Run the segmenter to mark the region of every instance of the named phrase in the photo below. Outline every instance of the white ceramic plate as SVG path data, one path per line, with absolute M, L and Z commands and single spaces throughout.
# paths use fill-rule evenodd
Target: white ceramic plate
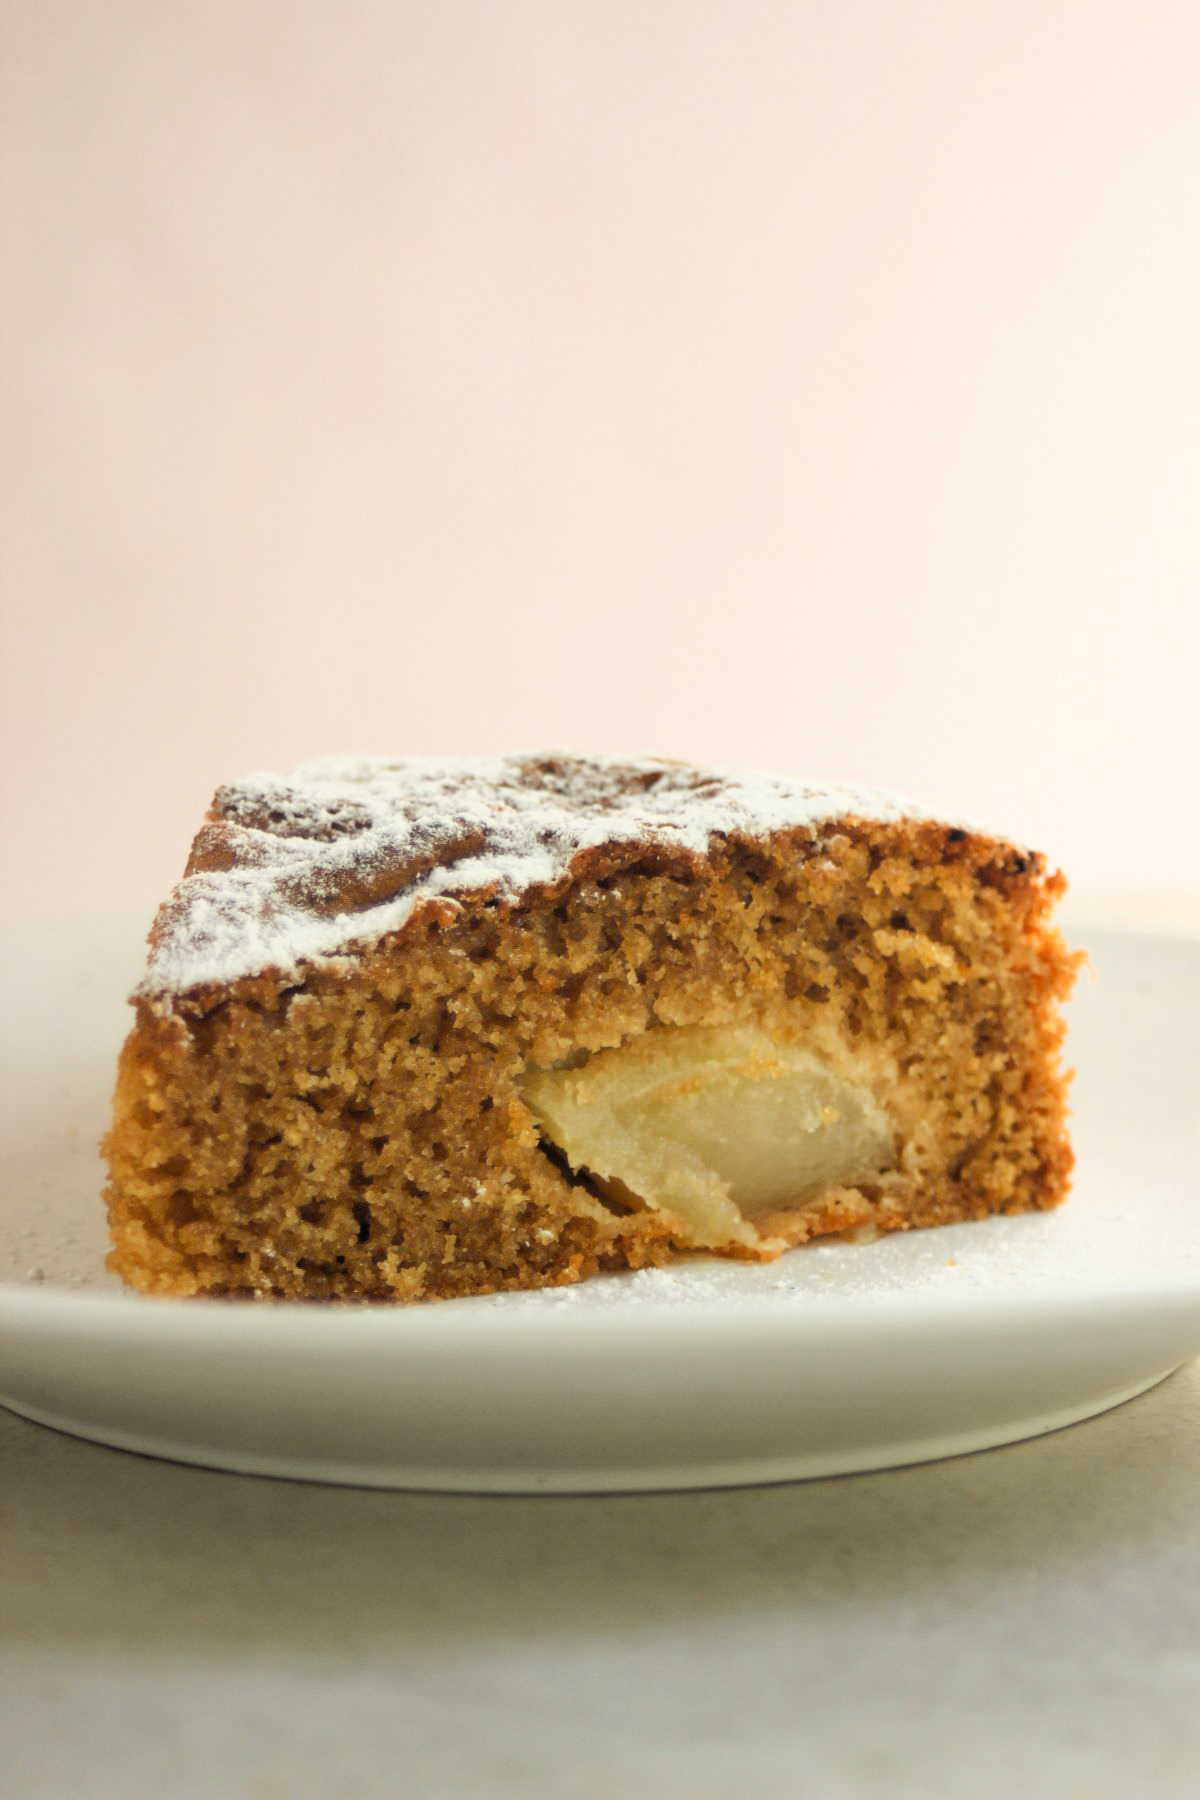
M 9 1079 L 0 1149 L 0 1395 L 14 1411 L 84 1437 L 178 1460 L 268 1475 L 385 1486 L 493 1491 L 566 1491 L 697 1486 L 799 1478 L 925 1460 L 1028 1437 L 1097 1413 L 1142 1391 L 1200 1350 L 1200 1207 L 1197 1203 L 1200 941 L 1094 932 L 1085 935 L 1096 968 L 1072 1006 L 1078 1170 L 1075 1197 L 1059 1212 L 795 1251 L 767 1268 L 696 1258 L 673 1269 L 598 1280 L 573 1289 L 401 1309 L 326 1309 L 143 1301 L 124 1295 L 104 1272 L 96 1140 L 104 1124 L 115 1051 L 126 1020 L 121 998 L 139 963 L 138 933 L 121 921 L 26 930 L 5 940 L 0 1032 Z

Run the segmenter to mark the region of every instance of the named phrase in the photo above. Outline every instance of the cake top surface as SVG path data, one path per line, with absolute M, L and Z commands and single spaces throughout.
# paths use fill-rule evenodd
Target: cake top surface
M 685 859 L 702 858 L 714 837 L 753 840 L 779 830 L 815 828 L 844 816 L 885 823 L 933 816 L 887 793 L 660 760 L 532 753 L 462 758 L 332 757 L 302 764 L 288 775 L 256 774 L 219 789 L 192 851 L 184 878 L 158 914 L 139 997 L 156 998 L 337 959 L 400 929 L 425 902 L 488 895 L 508 899 L 567 877 L 579 857 L 609 844 Z

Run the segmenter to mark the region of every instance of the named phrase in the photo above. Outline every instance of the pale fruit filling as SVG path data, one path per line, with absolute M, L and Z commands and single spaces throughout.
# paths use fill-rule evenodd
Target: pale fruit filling
M 654 1029 L 618 1048 L 599 1051 L 577 1066 L 528 1071 L 521 1090 L 543 1134 L 560 1150 L 576 1173 L 586 1173 L 616 1198 L 676 1215 L 688 1241 L 700 1247 L 740 1244 L 765 1250 L 775 1241 L 754 1222 L 799 1206 L 832 1187 L 862 1183 L 894 1165 L 894 1127 L 866 1081 L 801 1040 L 780 1039 L 753 1023 L 726 1027 L 665 1027 Z

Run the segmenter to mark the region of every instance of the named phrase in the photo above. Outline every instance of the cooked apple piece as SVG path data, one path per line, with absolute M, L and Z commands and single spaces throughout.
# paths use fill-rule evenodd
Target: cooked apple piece
M 556 1145 L 576 1172 L 586 1172 L 616 1197 L 676 1215 L 684 1240 L 701 1248 L 740 1244 L 759 1249 L 779 1247 L 755 1228 L 755 1218 L 797 1207 L 831 1187 L 854 1184 L 878 1175 L 894 1162 L 892 1123 L 868 1086 L 835 1069 L 827 1058 L 799 1040 L 779 1039 L 754 1024 L 727 1027 L 666 1027 L 654 1029 L 623 1046 L 598 1052 L 579 1065 L 527 1072 L 522 1091 L 544 1135 Z

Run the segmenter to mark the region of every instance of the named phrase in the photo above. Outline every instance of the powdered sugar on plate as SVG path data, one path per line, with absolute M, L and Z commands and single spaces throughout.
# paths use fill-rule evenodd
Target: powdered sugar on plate
M 1120 1289 L 1127 1286 L 1200 1280 L 1200 1224 L 1181 1207 L 1173 1219 L 1169 1259 L 1156 1235 L 1147 1233 L 1147 1211 L 1095 1197 L 1096 1182 L 1089 1197 L 1074 1199 L 1056 1212 L 992 1218 L 929 1230 L 885 1235 L 868 1244 L 819 1239 L 764 1265 L 695 1254 L 664 1267 L 597 1277 L 574 1286 L 444 1303 L 454 1307 L 495 1308 L 504 1313 L 571 1311 L 637 1312 L 646 1308 L 754 1310 L 899 1301 L 914 1305 L 952 1300 L 984 1306 L 1007 1297 Z M 1152 1212 L 1157 1224 L 1169 1208 L 1165 1197 Z

